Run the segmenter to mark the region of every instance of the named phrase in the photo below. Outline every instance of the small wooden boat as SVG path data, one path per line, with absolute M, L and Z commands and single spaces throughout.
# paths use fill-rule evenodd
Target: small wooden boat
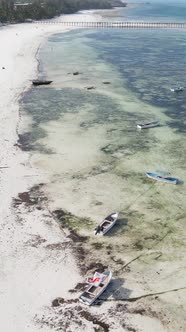
M 180 92 L 184 90 L 185 89 L 181 86 L 173 88 L 170 88 L 171 93 L 172 92 Z
M 137 128 L 142 129 L 150 128 L 155 127 L 160 125 L 160 122 L 158 121 L 152 121 L 154 122 L 150 122 L 137 124 Z
M 81 294 L 79 298 L 80 302 L 81 302 L 87 305 L 92 305 L 99 296 L 105 291 L 109 284 L 112 278 L 112 273 L 109 271 L 108 271 L 101 273 L 95 272 L 93 278 L 88 279 L 88 285 L 86 290 Z
M 167 183 L 177 184 L 179 181 L 179 179 L 178 178 L 168 177 L 161 176 L 156 173 L 145 173 L 147 177 L 148 177 L 155 180 Z
M 113 227 L 116 222 L 116 221 L 118 218 L 119 213 L 115 212 L 109 215 L 102 221 L 101 222 L 95 229 L 95 235 L 99 234 L 104 235 Z
M 41 85 L 48 85 L 52 83 L 54 81 L 48 80 L 34 80 L 33 79 L 32 84 L 36 86 Z

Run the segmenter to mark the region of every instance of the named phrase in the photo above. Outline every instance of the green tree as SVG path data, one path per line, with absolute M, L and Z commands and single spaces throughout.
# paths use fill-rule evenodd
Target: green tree
M 24 5 L 24 0 L 0 0 L 0 22 L 6 22 L 8 21 L 13 22 L 17 21 L 20 22 L 24 21 L 29 18 L 38 20 L 43 19 L 51 18 L 58 15 L 62 14 L 73 13 L 77 12 L 78 10 L 87 9 L 102 9 L 111 8 L 116 5 L 125 6 L 125 4 L 121 3 L 120 0 L 25 0 L 27 3 L 27 5 Z M 18 2 L 23 5 L 16 6 Z

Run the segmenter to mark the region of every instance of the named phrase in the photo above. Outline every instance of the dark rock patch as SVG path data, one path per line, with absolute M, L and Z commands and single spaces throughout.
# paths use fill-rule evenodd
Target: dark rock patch
M 93 316 L 88 312 L 84 310 L 83 309 L 80 313 L 79 312 L 80 316 L 88 321 L 92 322 L 93 324 L 97 325 L 102 328 L 103 331 L 105 332 L 109 332 L 109 325 L 106 323 L 100 320 L 94 316 Z
M 60 305 L 65 303 L 65 300 L 64 299 L 59 297 L 59 298 L 54 299 L 52 302 L 52 307 L 56 307 L 60 306 Z
M 92 262 L 88 265 L 87 266 L 87 271 L 91 271 L 92 270 L 96 271 L 100 273 L 104 272 L 108 267 L 109 266 L 106 266 L 99 262 Z
M 93 244 L 92 242 L 92 246 L 95 247 L 93 248 L 98 250 L 101 249 L 103 247 L 103 243 L 94 242 Z
M 75 293 L 81 291 L 83 291 L 85 288 L 87 284 L 85 283 L 78 283 L 75 287 L 75 288 L 68 291 L 71 293 Z
M 73 230 L 71 230 L 70 233 L 70 235 L 66 237 L 70 238 L 73 242 L 86 242 L 88 238 L 89 237 L 83 236 L 81 236 Z
M 65 217 L 67 213 L 61 209 L 56 210 L 52 211 L 52 213 L 54 216 L 55 217 L 60 221 L 64 221 L 65 219 Z
M 14 198 L 13 201 L 13 206 L 16 207 L 22 204 L 24 204 L 28 206 L 31 206 L 36 205 L 44 201 L 47 201 L 47 196 L 46 198 L 40 189 L 43 184 L 38 184 L 40 185 L 34 186 L 27 192 L 20 193 L 18 194 L 18 198 Z

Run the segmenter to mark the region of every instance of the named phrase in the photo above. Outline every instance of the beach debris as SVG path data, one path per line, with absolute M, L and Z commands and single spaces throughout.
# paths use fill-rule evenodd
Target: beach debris
M 72 73 L 74 74 L 73 75 L 75 76 L 81 74 L 77 71 Z
M 20 193 L 19 192 L 18 197 L 13 199 L 13 204 L 15 208 L 20 205 L 23 204 L 27 205 L 25 206 L 30 206 L 37 205 L 37 204 L 47 200 L 47 199 L 44 195 L 41 190 L 41 186 L 43 186 L 43 184 L 39 184 L 37 185 L 32 187 L 29 191 Z
M 52 307 L 57 307 L 64 303 L 65 302 L 64 298 L 59 297 L 55 299 L 52 301 Z
M 4 65 L 2 68 L 3 69 L 5 69 Z
M 108 81 L 103 81 L 102 83 L 106 85 L 107 83 L 107 85 L 112 83 Z

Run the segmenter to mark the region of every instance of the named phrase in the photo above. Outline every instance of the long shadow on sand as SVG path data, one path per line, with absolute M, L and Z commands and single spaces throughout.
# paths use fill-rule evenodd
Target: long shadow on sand
M 95 304 L 97 305 L 101 305 L 104 302 L 111 298 L 115 300 L 119 300 L 121 297 L 122 299 L 124 298 L 128 299 L 130 296 L 132 292 L 132 290 L 128 289 L 123 287 L 124 282 L 124 278 L 116 278 L 118 279 L 113 279 L 107 289 L 100 297 L 96 302 Z
M 118 233 L 122 231 L 123 232 L 128 224 L 128 219 L 124 218 L 119 218 L 116 222 L 116 223 L 113 227 L 109 232 L 105 234 L 105 236 L 112 237 Z

